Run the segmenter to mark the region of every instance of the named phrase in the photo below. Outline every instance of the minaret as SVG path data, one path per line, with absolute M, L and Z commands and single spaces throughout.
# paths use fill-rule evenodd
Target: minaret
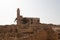
M 16 21 L 17 19 L 17 25 L 20 25 L 21 24 L 22 16 L 20 14 L 20 10 L 21 9 L 17 8 L 17 16 Z
M 20 25 L 20 10 L 21 9 L 17 8 L 17 25 Z
M 20 9 L 18 7 L 17 12 L 17 18 L 21 17 L 20 16 Z

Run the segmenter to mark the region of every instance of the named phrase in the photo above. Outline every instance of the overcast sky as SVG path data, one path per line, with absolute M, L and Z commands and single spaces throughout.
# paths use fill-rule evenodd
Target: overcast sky
M 14 24 L 17 22 L 14 22 L 14 21 L 16 17 L 16 12 L 17 8 L 20 8 L 21 12 L 21 16 L 22 15 L 25 17 L 36 17 L 40 18 L 40 22 L 42 23 L 46 23 L 50 24 L 48 23 L 56 24 L 60 24 L 60 0 L 0 0 L 0 25 Z

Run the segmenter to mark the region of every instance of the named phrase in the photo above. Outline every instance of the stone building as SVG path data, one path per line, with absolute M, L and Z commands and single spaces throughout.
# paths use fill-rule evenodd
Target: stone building
M 20 15 L 20 9 L 18 7 L 17 12 L 17 16 L 16 21 L 17 19 L 17 25 L 24 24 L 28 24 L 26 23 L 32 24 L 36 24 L 40 23 L 40 18 L 34 18 L 24 17 Z
M 40 23 L 40 18 L 34 18 L 24 17 L 20 15 L 20 9 L 18 7 L 17 12 L 17 18 L 15 19 L 17 23 L 16 25 L 0 25 L 0 40 L 58 40 L 58 36 L 56 32 L 53 30 L 52 26 L 53 26 L 55 25 L 45 24 Z

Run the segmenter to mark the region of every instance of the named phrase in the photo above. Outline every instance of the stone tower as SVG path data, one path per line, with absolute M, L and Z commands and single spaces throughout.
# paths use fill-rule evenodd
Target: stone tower
M 17 8 L 17 25 L 20 25 L 20 10 L 21 9 Z
M 21 17 L 20 16 L 20 9 L 18 7 L 17 12 L 17 18 Z
M 17 20 L 17 25 L 20 25 L 21 24 L 22 16 L 20 14 L 20 10 L 21 9 L 17 8 L 17 18 L 14 20 Z

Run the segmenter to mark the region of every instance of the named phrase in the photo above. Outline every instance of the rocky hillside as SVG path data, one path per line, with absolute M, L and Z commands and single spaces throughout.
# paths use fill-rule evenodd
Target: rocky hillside
M 32 24 L 34 25 L 30 24 L 25 24 L 23 25 L 8 25 L 0 26 L 0 40 L 58 40 L 58 38 L 57 33 L 53 30 L 51 26 L 46 24 Z

